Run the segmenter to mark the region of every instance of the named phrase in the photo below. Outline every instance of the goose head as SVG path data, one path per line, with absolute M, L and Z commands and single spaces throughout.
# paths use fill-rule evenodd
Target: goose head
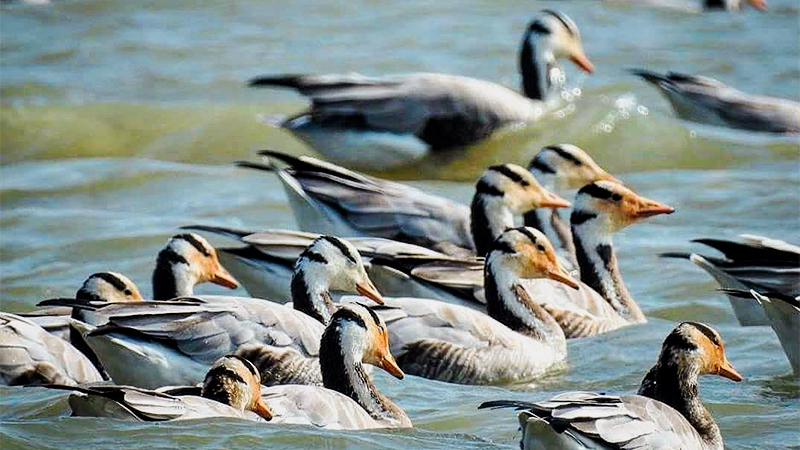
M 663 203 L 639 195 L 621 184 L 610 181 L 597 181 L 581 188 L 576 196 L 571 219 L 573 229 L 577 227 L 585 227 L 590 224 L 603 234 L 611 234 L 643 219 L 662 214 L 671 214 L 675 209 Z
M 550 242 L 542 232 L 534 228 L 528 227 L 520 227 L 507 230 L 495 241 L 487 256 L 486 263 L 487 271 L 501 272 L 511 274 L 517 278 L 549 278 L 565 284 L 575 289 L 579 289 L 579 284 L 559 262 L 555 250 Z
M 332 335 L 338 334 L 339 344 L 343 352 L 355 350 L 356 360 L 379 367 L 398 379 L 404 378 L 404 374 L 391 353 L 389 347 L 388 329 L 382 318 L 370 308 L 362 304 L 355 303 L 344 305 L 336 311 L 332 317 L 331 321 L 323 335 L 322 342 L 330 341 Z
M 87 300 L 113 302 L 129 302 L 142 301 L 143 298 L 134 282 L 125 276 L 115 272 L 100 272 L 91 275 L 83 284 L 76 294 L 76 298 Z
M 489 167 L 483 174 L 476 185 L 476 196 L 490 197 L 501 200 L 503 205 L 508 208 L 514 214 L 521 214 L 536 208 L 544 207 L 549 208 L 555 208 L 570 207 L 570 202 L 544 188 L 529 171 L 516 164 L 504 164 Z
M 591 182 L 603 180 L 621 183 L 617 178 L 610 174 L 597 164 L 583 149 L 571 144 L 558 144 L 543 147 L 530 162 L 528 169 L 540 180 L 551 177 L 556 188 L 569 189 L 577 189 Z
M 158 255 L 152 281 L 155 300 L 168 299 L 184 295 L 192 295 L 194 285 L 209 282 L 231 289 L 236 289 L 239 285 L 235 278 L 222 266 L 218 258 L 216 250 L 206 239 L 195 233 L 182 233 L 172 237 Z
M 724 344 L 721 337 L 717 331 L 705 324 L 696 322 L 684 322 L 677 326 L 667 337 L 663 343 L 659 362 L 663 365 L 677 366 L 687 373 L 698 375 L 711 374 L 718 375 L 737 382 L 743 379 L 727 359 L 724 349 Z
M 307 289 L 321 289 L 325 291 L 332 290 L 346 292 L 354 292 L 367 297 L 379 304 L 383 304 L 383 298 L 368 276 L 359 253 L 355 247 L 348 241 L 332 236 L 324 235 L 314 240 L 312 244 L 302 252 L 295 264 L 295 277 L 301 276 Z
M 231 355 L 218 359 L 211 367 L 204 380 L 201 393 L 202 397 L 211 399 L 228 405 L 240 411 L 249 410 L 268 420 L 272 419 L 273 413 L 263 401 L 260 392 L 260 374 L 254 365 L 249 361 L 239 356 Z

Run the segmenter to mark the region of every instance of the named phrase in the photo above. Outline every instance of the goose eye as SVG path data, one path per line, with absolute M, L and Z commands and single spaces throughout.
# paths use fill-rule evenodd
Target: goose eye
M 614 201 L 620 201 L 622 198 L 621 194 L 615 193 L 610 198 Z
M 537 249 L 542 252 L 546 251 L 545 250 L 545 247 L 543 245 L 539 244 L 538 246 L 537 244 Z
M 124 292 L 124 294 L 129 296 L 132 295 L 132 291 L 129 289 L 125 289 Z

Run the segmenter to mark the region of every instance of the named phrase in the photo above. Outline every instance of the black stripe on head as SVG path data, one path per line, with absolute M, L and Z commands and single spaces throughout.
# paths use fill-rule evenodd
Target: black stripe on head
M 701 331 L 704 335 L 708 337 L 711 342 L 718 346 L 722 345 L 719 339 L 717 333 L 713 329 L 706 325 L 698 322 L 683 322 L 692 326 Z
M 311 250 L 310 248 L 306 248 L 300 255 L 299 259 L 306 259 L 310 261 L 326 264 L 328 263 L 328 260 L 321 254 Z
M 325 240 L 326 240 L 339 249 L 340 252 L 349 260 L 354 264 L 357 264 L 357 261 L 355 257 L 351 252 L 347 245 L 338 238 L 333 236 L 325 235 L 319 238 Z
M 585 211 L 579 210 L 574 210 L 571 214 L 570 221 L 571 225 L 580 225 L 588 221 L 596 218 L 597 214 Z
M 527 29 L 527 33 L 546 34 L 550 34 L 552 31 L 543 23 L 538 19 L 530 22 Z
M 363 328 L 367 330 L 367 326 L 362 317 L 357 314 L 356 312 L 351 309 L 347 308 L 339 308 L 333 315 L 330 322 L 331 324 L 338 320 L 348 320 L 354 322 Z
M 376 326 L 380 329 L 384 329 L 377 314 L 368 305 L 361 303 L 357 303 L 362 306 L 367 310 L 374 321 Z
M 208 380 L 210 378 L 222 377 L 226 377 L 242 383 L 247 385 L 247 382 L 235 371 L 227 367 L 222 365 L 211 368 L 204 379 Z
M 260 380 L 260 373 L 252 362 L 247 359 L 243 357 L 238 355 L 233 354 L 227 356 L 227 357 L 236 359 L 243 363 L 253 376 L 258 380 Z
M 591 183 L 584 186 L 578 191 L 578 195 L 584 194 L 600 199 L 606 200 L 611 199 L 614 194 L 613 192 L 607 189 L 602 187 L 596 183 Z
M 524 179 L 522 175 L 514 171 L 506 165 L 495 165 L 488 168 L 489 171 L 494 171 L 499 173 L 505 176 L 514 182 L 524 186 L 530 185 L 529 181 Z
M 78 299 L 84 300 L 104 302 L 108 301 L 108 299 L 100 297 L 100 296 L 93 292 L 88 291 L 82 287 L 77 292 L 75 296 L 77 300 Z
M 480 179 L 476 185 L 476 194 L 479 194 L 491 196 L 497 196 L 501 197 L 504 196 L 504 192 L 492 185 L 484 179 Z
M 543 161 L 535 157 L 531 162 L 528 167 L 529 170 L 536 169 L 540 172 L 546 174 L 554 174 L 557 172 L 549 166 Z
M 671 332 L 664 341 L 662 348 L 665 349 L 669 348 L 674 349 L 686 351 L 694 351 L 698 349 L 698 346 L 687 336 L 683 333 L 679 332 L 677 328 Z
M 88 279 L 98 278 L 104 281 L 113 286 L 117 290 L 122 292 L 126 295 L 132 295 L 132 292 L 124 281 L 117 276 L 109 272 L 101 272 L 93 274 Z
M 577 28 L 574 22 L 569 17 L 562 13 L 554 10 L 545 9 L 541 12 L 544 14 L 548 14 L 554 17 L 562 23 L 566 29 L 569 34 L 573 36 L 577 36 L 578 32 Z
M 189 243 L 199 252 L 205 256 L 211 256 L 210 250 L 200 241 L 193 235 L 189 233 L 186 233 L 173 236 L 173 239 L 183 240 Z
M 520 228 L 516 228 L 512 229 L 515 230 L 521 233 L 527 237 L 533 244 L 537 244 L 537 238 L 534 234 L 529 228 L 525 227 L 518 227 Z
M 189 265 L 189 262 L 181 255 L 171 248 L 165 248 L 160 251 L 158 255 L 158 259 L 157 264 L 166 264 L 170 265 L 177 264 L 184 264 Z
M 513 245 L 505 239 L 505 233 L 499 236 L 492 244 L 487 253 L 487 255 L 495 251 L 506 254 L 513 254 L 517 252 Z
M 582 165 L 583 163 L 571 153 L 560 146 L 556 145 L 552 146 L 548 146 L 543 149 L 552 151 L 557 154 L 563 159 L 569 161 L 575 165 Z

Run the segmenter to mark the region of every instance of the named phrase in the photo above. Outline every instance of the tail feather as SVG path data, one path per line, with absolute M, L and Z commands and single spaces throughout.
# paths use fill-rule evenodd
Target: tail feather
M 301 89 L 304 85 L 303 80 L 308 76 L 297 74 L 285 74 L 281 75 L 270 75 L 254 77 L 248 80 L 248 87 L 278 87 L 294 89 Z
M 532 409 L 537 408 L 535 404 L 530 402 L 518 400 L 495 400 L 483 402 L 479 405 L 478 409 L 493 409 L 512 408 L 517 410 L 526 409 Z
M 666 253 L 661 253 L 657 256 L 664 258 L 690 259 L 691 255 L 691 253 L 676 252 L 664 252 Z
M 671 82 L 668 78 L 660 74 L 649 70 L 637 68 L 628 69 L 628 72 L 640 77 L 646 81 L 653 84 L 657 84 L 663 82 Z

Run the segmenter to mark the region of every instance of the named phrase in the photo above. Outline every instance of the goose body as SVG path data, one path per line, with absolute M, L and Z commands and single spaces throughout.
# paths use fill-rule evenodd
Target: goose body
M 0 382 L 5 385 L 59 384 L 70 385 L 102 381 L 103 377 L 88 358 L 68 342 L 49 333 L 40 326 L 25 318 L 13 314 L 0 312 Z
M 203 381 L 203 386 L 198 395 L 171 395 L 168 389 L 150 390 L 126 386 L 107 385 L 87 386 L 67 386 L 53 385 L 48 387 L 73 391 L 68 400 L 73 416 L 114 418 L 120 420 L 152 422 L 199 419 L 215 417 L 225 417 L 257 421 L 270 420 L 273 414 L 262 400 L 260 393 L 260 383 L 258 372 L 251 363 L 243 359 L 231 356 L 221 358 L 214 363 Z
M 800 133 L 800 103 L 780 98 L 749 95 L 712 78 L 669 72 L 665 75 L 641 69 L 631 71 L 658 88 L 671 104 L 676 114 L 683 119 L 701 123 L 753 131 L 776 133 Z
M 420 159 L 432 151 L 470 145 L 488 137 L 496 130 L 506 125 L 534 122 L 542 117 L 547 109 L 546 101 L 553 100 L 562 83 L 563 73 L 556 61 L 560 58 L 569 58 L 585 71 L 592 72 L 593 66 L 583 52 L 580 35 L 575 23 L 563 13 L 544 10 L 540 17 L 530 23 L 525 32 L 519 57 L 523 88 L 523 95 L 494 83 L 467 77 L 427 73 L 375 78 L 355 74 L 343 75 L 287 75 L 265 76 L 252 79 L 249 86 L 291 88 L 312 99 L 310 109 L 292 117 L 275 120 L 275 125 L 288 130 L 329 159 L 348 166 L 369 169 L 383 169 Z
M 721 433 L 718 426 L 699 398 L 697 380 L 699 374 L 716 374 L 739 382 L 742 378 L 725 358 L 722 341 L 717 332 L 706 325 L 693 322 L 684 322 L 673 330 L 664 342 L 659 360 L 646 375 L 637 395 L 617 396 L 587 392 L 568 392 L 542 402 L 506 401 L 493 401 L 482 404 L 481 408 L 510 407 L 523 410 L 518 416 L 523 433 L 520 447 L 524 450 L 535 449 L 583 450 L 588 449 L 653 449 L 722 450 L 724 446 Z
M 792 297 L 800 297 L 800 247 L 781 240 L 752 235 L 741 235 L 739 242 L 721 239 L 699 239 L 694 241 L 711 247 L 721 252 L 724 258 L 693 253 L 668 253 L 661 256 L 686 258 L 709 273 L 724 289 L 780 293 Z M 771 323 L 764 310 L 758 302 L 752 301 L 749 295 L 745 298 L 734 295 L 728 295 L 735 314 L 740 324 L 744 326 L 756 326 L 767 325 Z
M 322 337 L 319 363 L 324 386 L 282 385 L 262 388 L 262 396 L 274 414 L 273 423 L 285 423 L 306 424 L 325 428 L 344 429 L 412 427 L 412 423 L 403 410 L 378 391 L 363 366 L 365 362 L 382 368 L 395 377 L 402 379 L 404 375 L 396 363 L 389 349 L 386 325 L 379 316 L 363 305 L 354 304 L 344 306 L 334 313 Z

